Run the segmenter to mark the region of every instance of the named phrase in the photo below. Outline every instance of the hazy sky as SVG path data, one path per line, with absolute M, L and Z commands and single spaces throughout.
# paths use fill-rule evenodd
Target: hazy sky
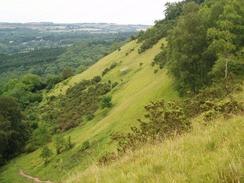
M 0 22 L 33 22 L 48 21 L 60 23 L 94 22 L 106 22 L 110 23 L 133 24 L 153 24 L 154 20 L 157 20 L 163 18 L 164 3 L 169 2 L 173 2 L 178 0 L 0 0 Z

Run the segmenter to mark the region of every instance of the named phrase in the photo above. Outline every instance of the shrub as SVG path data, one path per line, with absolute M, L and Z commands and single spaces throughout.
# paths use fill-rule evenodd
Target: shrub
M 112 85 L 112 88 L 115 88 L 119 83 L 118 82 L 114 82 Z
M 24 152 L 29 153 L 33 152 L 38 149 L 38 146 L 35 145 L 31 143 L 30 143 L 26 145 L 24 151 Z
M 85 141 L 85 143 L 84 141 L 80 149 L 81 153 L 82 152 L 88 149 L 89 147 L 90 149 L 90 142 L 89 141 Z
M 35 147 L 39 147 L 46 144 L 50 141 L 51 137 L 51 135 L 48 129 L 45 125 L 41 125 L 41 126 L 33 131 L 30 141 L 29 147 L 25 147 L 30 150 L 31 149 Z
M 52 101 L 54 108 L 60 108 L 56 115 L 58 126 L 63 132 L 71 128 L 78 126 L 84 119 L 88 121 L 94 119 L 94 113 L 99 109 L 100 105 L 100 99 L 109 92 L 112 88 L 111 83 L 105 83 L 101 82 L 101 76 L 97 76 L 90 80 L 83 80 L 78 84 L 68 90 L 66 95 L 61 97 L 57 98 L 58 102 Z
M 45 165 L 49 162 L 50 158 L 51 157 L 53 153 L 52 152 L 48 147 L 49 146 L 44 146 L 42 149 L 40 156 L 43 160 Z
M 102 165 L 106 165 L 111 162 L 116 160 L 117 159 L 117 155 L 113 152 L 106 152 L 98 161 L 99 164 Z
M 100 76 L 96 76 L 90 81 L 93 83 L 99 83 L 101 81 L 101 77 Z
M 64 80 L 72 76 L 73 76 L 74 73 L 73 72 L 71 68 L 65 68 L 62 73 L 62 79 Z
M 89 112 L 86 116 L 86 120 L 89 121 L 90 121 L 95 117 L 94 114 L 90 113 Z
M 56 154 L 60 154 L 64 149 L 64 142 L 65 144 L 64 139 L 62 135 L 56 135 L 54 138 L 54 143 L 56 151 Z
M 104 69 L 102 73 L 102 76 L 106 75 L 106 74 L 117 66 L 117 65 L 116 61 L 114 64 L 113 62 L 110 66 L 110 67 Z
M 65 149 L 68 150 L 69 150 L 74 146 L 71 141 L 71 136 L 68 136 L 68 137 L 65 143 Z
M 155 75 L 158 71 L 158 69 L 155 69 L 154 72 Z
M 153 67 L 156 63 L 158 65 L 161 70 L 165 65 L 167 62 L 167 55 L 166 57 L 167 52 L 166 48 L 162 48 L 161 52 L 157 55 L 155 57 L 153 63 L 152 61 Z
M 101 101 L 101 107 L 104 108 L 108 108 L 112 107 L 112 97 L 110 96 L 104 96 Z
M 56 151 L 57 154 L 61 154 L 63 152 L 72 148 L 73 146 L 72 141 L 71 143 L 71 139 L 70 135 L 66 140 L 62 135 L 56 135 L 54 138 L 54 143 Z
M 122 134 L 112 134 L 112 139 L 118 143 L 118 152 L 126 152 L 127 149 L 133 149 L 137 147 L 141 144 L 149 141 L 162 140 L 171 136 L 175 134 L 180 134 L 190 129 L 191 127 L 191 123 L 186 117 L 182 107 L 174 102 L 169 102 L 167 103 L 163 101 L 159 101 L 157 102 L 153 102 L 145 107 L 147 112 L 145 115 L 145 120 L 138 119 L 140 124 L 139 127 L 132 127 L 130 133 L 124 135 Z
M 216 118 L 217 114 L 218 113 L 214 110 L 210 110 L 208 111 L 203 114 L 204 118 L 204 120 L 207 121 L 205 122 L 210 121 Z

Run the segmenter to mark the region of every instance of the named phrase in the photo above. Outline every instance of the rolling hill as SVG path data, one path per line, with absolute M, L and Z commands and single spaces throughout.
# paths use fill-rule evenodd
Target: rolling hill
M 97 62 L 97 63 L 84 72 L 69 79 L 58 85 L 46 95 L 50 96 L 56 96 L 65 94 L 66 90 L 84 79 L 90 79 L 95 76 L 102 74 L 103 70 L 112 64 L 117 62 L 117 66 L 107 73 L 103 78 L 104 82 L 109 80 L 120 83 L 111 92 L 113 99 L 113 106 L 110 110 L 106 109 L 97 111 L 94 119 L 76 128 L 66 132 L 66 136 L 71 136 L 72 141 L 76 146 L 69 151 L 63 153 L 59 156 L 53 157 L 51 162 L 47 166 L 43 166 L 40 156 L 40 149 L 30 154 L 24 154 L 10 162 L 1 172 L 0 177 L 1 182 L 23 182 L 28 181 L 19 175 L 20 169 L 25 171 L 32 175 L 39 176 L 43 179 L 49 179 L 55 181 L 62 181 L 69 176 L 72 172 L 85 169 L 91 165 L 103 155 L 109 151 L 113 151 L 116 147 L 110 141 L 110 134 L 117 131 L 121 132 L 125 132 L 129 130 L 131 126 L 137 125 L 137 119 L 143 116 L 144 106 L 151 101 L 163 98 L 167 100 L 178 98 L 178 94 L 173 88 L 173 79 L 167 74 L 167 70 L 161 70 L 155 71 L 151 64 L 155 56 L 159 53 L 161 44 L 165 41 L 162 40 L 152 48 L 142 54 L 138 54 L 139 44 L 134 41 L 130 42 L 116 51 Z M 94 146 L 89 154 L 79 153 L 79 150 L 83 143 L 88 140 Z M 53 148 L 53 143 L 49 145 Z
M 176 3 L 166 3 L 165 19 L 156 22 L 154 26 L 145 32 L 141 32 L 129 42 L 103 58 L 83 72 L 74 76 L 69 77 L 48 90 L 43 88 L 40 92 L 42 96 L 41 100 L 28 104 L 24 111 L 27 120 L 22 119 L 21 111 L 14 99 L 4 95 L 0 101 L 0 125 L 6 128 L 0 129 L 1 141 L 5 147 L 0 155 L 3 164 L 7 162 L 0 170 L 0 183 L 50 182 L 65 183 L 149 183 L 174 182 L 213 183 L 217 182 L 230 183 L 237 183 L 244 182 L 244 136 L 243 132 L 244 110 L 244 92 L 243 77 L 244 70 L 243 27 L 244 8 L 242 0 L 206 0 L 186 0 Z M 12 138 L 12 129 L 18 134 L 25 134 L 25 127 L 31 133 L 25 141 Z M 37 91 L 28 79 L 23 81 L 33 92 Z M 24 144 L 14 152 L 11 142 Z M 64 59 L 70 58 L 70 53 Z

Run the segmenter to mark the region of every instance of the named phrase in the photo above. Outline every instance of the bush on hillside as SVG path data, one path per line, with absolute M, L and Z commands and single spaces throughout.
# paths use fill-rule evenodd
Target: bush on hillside
M 101 107 L 104 108 L 108 108 L 112 107 L 112 97 L 110 96 L 104 96 L 101 100 Z
M 113 62 L 110 66 L 110 67 L 105 68 L 102 73 L 102 77 L 103 76 L 105 75 L 117 66 L 117 65 L 116 61 L 114 64 Z
M 107 93 L 111 91 L 112 87 L 112 83 L 106 83 L 102 82 L 100 76 L 96 76 L 90 80 L 84 80 L 74 86 L 67 91 L 66 96 L 62 96 L 53 101 L 50 101 L 50 105 L 54 106 L 51 108 L 56 108 L 61 109 L 53 114 L 53 110 L 50 110 L 50 115 L 46 117 L 49 118 L 54 115 L 56 116 L 57 120 L 55 120 L 57 123 L 59 128 L 63 131 L 73 128 L 77 126 L 82 122 L 86 120 L 89 121 L 94 118 L 94 113 L 99 109 L 100 105 L 101 98 L 103 98 Z M 109 105 L 109 101 L 104 100 L 107 106 Z
M 123 153 L 130 149 L 134 149 L 141 144 L 152 141 L 158 140 L 162 140 L 176 134 L 180 134 L 190 129 L 191 125 L 190 121 L 187 119 L 183 109 L 181 106 L 174 102 L 157 101 L 159 102 L 153 102 L 145 107 L 146 111 L 145 118 L 144 120 L 139 119 L 139 127 L 132 127 L 130 133 L 126 134 L 113 134 L 111 139 L 118 143 L 118 152 Z
M 73 146 L 73 144 L 71 143 L 71 139 L 70 135 L 67 139 L 63 137 L 64 136 L 60 134 L 55 136 L 54 137 L 54 143 L 56 151 L 56 153 L 57 155 L 62 153 L 63 152 L 67 150 L 70 150 Z
M 223 82 L 219 82 L 221 83 L 216 83 L 211 86 L 206 88 L 202 90 L 197 94 L 192 97 L 190 97 L 184 101 L 183 102 L 183 107 L 188 117 L 193 117 L 211 110 L 215 110 L 211 112 L 208 112 L 207 116 L 215 114 L 231 114 L 240 112 L 241 110 L 242 103 L 235 100 L 233 98 L 231 95 L 233 92 L 241 90 L 240 89 L 239 84 L 234 82 L 229 83 Z M 230 99 L 223 101 L 221 101 L 224 97 L 228 97 Z M 228 86 L 231 85 L 231 87 Z
M 49 146 L 44 146 L 42 149 L 40 156 L 43 160 L 45 165 L 47 165 L 48 161 L 49 163 L 50 158 L 53 154 L 52 151 L 47 147 Z
M 79 151 L 81 152 L 85 151 L 90 148 L 91 145 L 89 141 L 84 141 L 86 142 L 83 142 L 81 147 Z
M 98 164 L 103 165 L 107 165 L 113 161 L 117 160 L 118 156 L 117 157 L 116 153 L 112 152 L 106 152 L 104 155 L 99 158 L 98 163 Z
M 51 134 L 48 129 L 45 125 L 42 125 L 40 126 L 32 132 L 31 138 L 29 139 L 28 143 L 25 147 L 25 152 L 31 152 L 35 151 L 39 147 L 44 145 L 48 143 L 49 141 L 50 143 L 51 138 Z

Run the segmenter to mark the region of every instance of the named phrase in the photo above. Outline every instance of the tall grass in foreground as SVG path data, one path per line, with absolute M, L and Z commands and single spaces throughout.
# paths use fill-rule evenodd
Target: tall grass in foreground
M 177 137 L 155 145 L 147 145 L 135 152 L 131 152 L 116 162 L 107 166 L 99 167 L 95 165 L 84 172 L 79 172 L 68 179 L 65 183 L 88 183 L 92 182 L 107 183 L 138 183 L 143 182 L 147 183 L 178 182 L 182 183 L 187 182 L 194 182 L 198 183 L 203 182 L 212 183 L 216 182 L 231 183 L 239 183 L 244 182 L 244 116 L 238 116 L 228 120 L 222 119 L 210 122 L 207 126 L 198 122 L 194 122 L 194 128 L 191 132 L 183 136 Z

